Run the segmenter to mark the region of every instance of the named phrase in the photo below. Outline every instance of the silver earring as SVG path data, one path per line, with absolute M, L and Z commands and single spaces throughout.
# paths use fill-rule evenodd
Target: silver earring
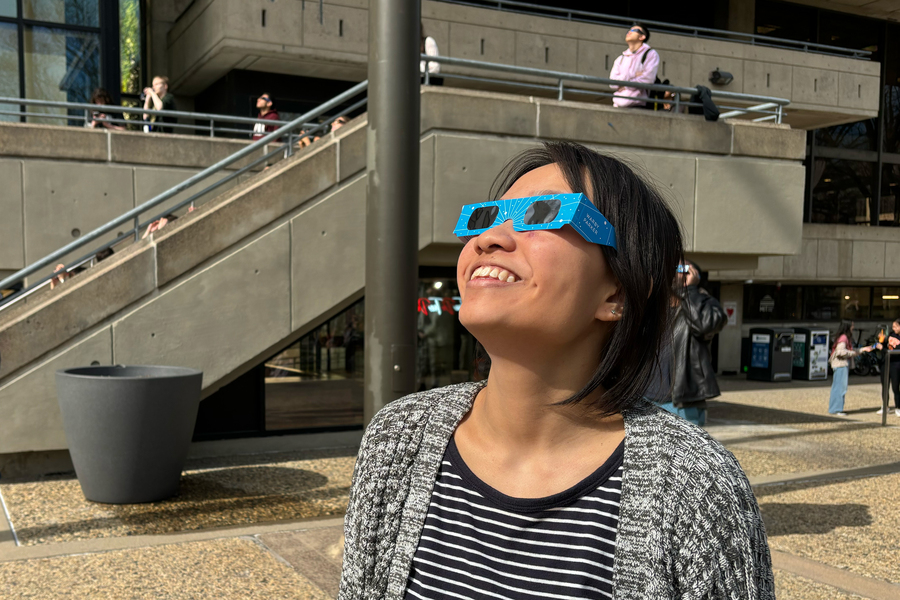
M 612 309 L 611 310 L 611 314 L 614 315 L 616 314 L 616 309 L 614 308 Z

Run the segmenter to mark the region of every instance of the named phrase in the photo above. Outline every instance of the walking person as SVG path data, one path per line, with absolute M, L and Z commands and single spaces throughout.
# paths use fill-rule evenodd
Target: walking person
M 684 261 L 678 267 L 675 302 L 675 313 L 672 336 L 672 378 L 671 401 L 662 403 L 662 408 L 680 416 L 699 426 L 705 425 L 707 416 L 707 400 L 719 396 L 720 392 L 712 364 L 711 341 L 727 324 L 727 315 L 717 300 L 699 286 L 701 278 L 699 265 L 690 261 Z
M 625 40 L 628 46 L 621 56 L 617 57 L 611 70 L 609 78 L 614 80 L 652 84 L 656 82 L 658 68 L 660 63 L 660 55 L 647 44 L 650 36 L 649 30 L 643 24 L 635 24 L 626 33 Z M 617 107 L 631 107 L 642 108 L 646 106 L 644 100 L 649 97 L 648 90 L 625 86 L 609 85 L 612 89 L 616 90 L 613 105 Z
M 895 415 L 900 417 L 900 355 L 891 355 L 889 366 L 889 379 L 893 394 L 895 410 Z M 892 330 L 886 341 L 888 345 L 887 350 L 895 350 L 900 348 L 900 319 L 896 319 L 892 324 Z M 883 343 L 876 343 L 873 348 L 880 350 L 884 348 Z M 880 408 L 877 412 L 878 415 L 883 414 L 884 409 Z
M 844 410 L 844 401 L 848 386 L 849 371 L 853 364 L 853 359 L 861 353 L 872 351 L 870 347 L 864 347 L 854 351 L 852 336 L 854 328 L 854 323 L 850 321 L 842 323 L 835 337 L 835 341 L 830 359 L 830 363 L 833 370 L 833 379 L 830 396 L 828 412 L 836 416 L 847 416 Z
M 699 428 L 643 399 L 670 319 L 674 274 L 683 252 L 678 222 L 658 192 L 620 161 L 571 142 L 550 142 L 514 157 L 497 179 L 491 201 L 463 206 L 454 234 L 465 242 L 456 267 L 461 300 L 459 320 L 488 353 L 487 380 L 422 391 L 387 404 L 369 423 L 358 454 L 345 521 L 345 549 L 339 599 L 426 600 L 440 598 L 620 598 L 774 599 L 773 573 L 764 525 L 750 485 L 733 455 Z

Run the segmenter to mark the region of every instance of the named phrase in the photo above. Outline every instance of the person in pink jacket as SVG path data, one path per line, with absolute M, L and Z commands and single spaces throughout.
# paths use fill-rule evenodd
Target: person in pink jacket
M 614 80 L 646 83 L 651 84 L 655 83 L 660 60 L 657 52 L 651 49 L 647 43 L 651 34 L 646 27 L 640 24 L 635 24 L 627 32 L 625 38 L 628 48 L 615 61 L 609 77 Z M 617 96 L 628 96 L 612 98 L 615 107 L 642 107 L 646 104 L 641 100 L 648 98 L 647 90 L 623 86 L 611 85 Z

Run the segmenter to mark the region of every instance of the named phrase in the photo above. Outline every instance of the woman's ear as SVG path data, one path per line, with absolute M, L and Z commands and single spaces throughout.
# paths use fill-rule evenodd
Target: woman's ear
M 625 309 L 624 304 L 624 291 L 621 285 L 616 281 L 601 291 L 601 301 L 595 314 L 595 318 L 600 321 L 615 322 L 621 319 Z

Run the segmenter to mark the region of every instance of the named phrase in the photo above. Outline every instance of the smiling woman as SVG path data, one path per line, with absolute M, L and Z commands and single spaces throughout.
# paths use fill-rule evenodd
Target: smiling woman
M 345 525 L 346 544 L 340 598 L 741 598 L 774 598 L 771 563 L 763 524 L 749 484 L 733 456 L 701 430 L 642 398 L 658 364 L 657 353 L 666 342 L 676 268 L 683 255 L 678 223 L 659 194 L 622 162 L 573 143 L 551 143 L 522 153 L 499 175 L 491 202 L 464 207 L 455 232 L 466 242 L 458 260 L 459 321 L 478 339 L 491 359 L 487 380 L 417 393 L 388 405 L 369 424 L 360 450 Z

